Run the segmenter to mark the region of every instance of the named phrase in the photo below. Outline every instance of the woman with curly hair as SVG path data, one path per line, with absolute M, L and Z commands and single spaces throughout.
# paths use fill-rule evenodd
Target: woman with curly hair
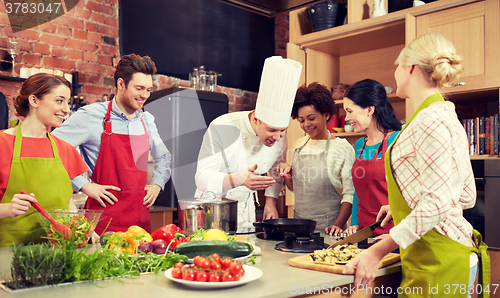
M 317 221 L 316 230 L 324 230 L 329 226 L 335 235 L 342 231 L 351 213 L 354 188 L 351 177 L 351 170 L 354 160 L 354 149 L 346 140 L 331 135 L 327 128 L 327 123 L 335 112 L 335 107 L 331 93 L 326 86 L 314 82 L 307 86 L 303 85 L 298 89 L 292 111 L 292 118 L 298 120 L 301 128 L 307 135 L 296 141 L 294 154 L 291 166 L 282 162 L 277 169 L 279 175 L 292 176 L 285 179 L 286 186 L 295 193 L 295 203 L 294 218 L 311 219 Z

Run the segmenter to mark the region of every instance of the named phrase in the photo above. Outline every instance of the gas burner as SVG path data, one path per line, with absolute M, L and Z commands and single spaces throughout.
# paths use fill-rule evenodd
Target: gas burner
M 303 253 L 308 253 L 325 248 L 329 247 L 329 245 L 324 243 L 324 238 L 320 237 L 320 233 L 311 233 L 309 237 L 297 237 L 295 233 L 290 233 L 286 232 L 284 241 L 275 245 L 275 249 L 286 252 Z

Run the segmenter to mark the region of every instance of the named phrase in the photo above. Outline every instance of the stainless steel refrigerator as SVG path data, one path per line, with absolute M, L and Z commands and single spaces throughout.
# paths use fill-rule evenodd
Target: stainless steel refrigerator
M 157 199 L 154 205 L 172 207 L 177 207 L 178 199 L 193 199 L 196 188 L 194 178 L 196 170 L 197 159 L 204 133 L 212 120 L 219 116 L 228 112 L 228 96 L 222 93 L 210 92 L 178 87 L 174 87 L 153 92 L 144 105 L 144 110 L 150 113 L 155 117 L 155 121 L 159 134 L 173 157 L 171 166 L 172 172 L 171 177 Z

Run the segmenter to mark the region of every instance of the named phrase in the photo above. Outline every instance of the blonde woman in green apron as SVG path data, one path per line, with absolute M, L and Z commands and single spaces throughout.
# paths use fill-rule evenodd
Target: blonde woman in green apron
M 77 209 L 71 198 L 73 191 L 69 177 L 74 177 L 86 172 L 88 168 L 75 149 L 70 144 L 48 134 L 53 127 L 61 126 L 64 118 L 69 112 L 68 101 L 70 100 L 71 86 L 67 80 L 61 77 L 43 73 L 32 75 L 24 82 L 20 92 L 14 99 L 14 105 L 19 116 L 25 117 L 21 123 L 17 120 L 12 122 L 14 127 L 0 132 L 0 150 L 2 154 L 0 158 L 0 246 L 10 246 L 14 243 L 23 244 L 42 241 L 43 232 L 34 213 L 34 208 L 30 208 L 32 202 L 37 202 L 45 209 Z M 20 194 L 20 190 L 24 190 L 36 197 Z
M 390 230 L 389 236 L 372 246 L 346 265 L 346 272 L 356 267 L 355 285 L 367 285 L 375 278 L 380 258 L 400 246 L 402 265 L 401 293 L 397 297 L 468 297 L 472 293 L 482 292 L 488 298 L 489 272 L 489 257 L 480 235 L 463 216 L 463 210 L 475 206 L 476 192 L 473 174 L 469 158 L 467 137 L 451 102 L 445 102 L 441 93 L 441 87 L 451 85 L 463 70 L 453 44 L 440 34 L 426 34 L 416 38 L 403 49 L 396 61 L 397 67 L 395 74 L 398 96 L 405 99 L 416 110 L 385 155 L 390 210 L 396 226 Z M 478 267 L 482 267 L 479 283 L 483 287 L 474 287 Z
M 353 147 L 344 139 L 332 137 L 327 128 L 327 123 L 335 112 L 335 108 L 330 92 L 326 86 L 316 83 L 312 83 L 308 86 L 302 85 L 297 91 L 292 111 L 292 118 L 298 120 L 306 135 L 297 141 L 291 166 L 285 163 L 279 164 L 277 170 L 280 175 L 284 176 L 287 187 L 294 191 L 295 199 L 294 218 L 311 219 L 317 221 L 316 230 L 326 231 L 336 235 L 345 228 L 345 224 L 351 214 L 354 187 L 351 176 L 351 168 L 355 158 Z

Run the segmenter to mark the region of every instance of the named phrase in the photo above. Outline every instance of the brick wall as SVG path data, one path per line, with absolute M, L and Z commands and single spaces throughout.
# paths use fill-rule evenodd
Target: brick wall
M 12 32 L 3 0 L 0 4 L 0 49 L 8 49 L 9 37 L 13 37 L 19 42 L 20 52 L 16 59 L 15 72 L 18 76 L 21 67 L 33 67 L 60 70 L 66 73 L 79 71 L 79 82 L 82 86 L 79 93 L 90 103 L 102 98 L 103 94 L 109 94 L 114 93 L 114 68 L 120 57 L 119 48 L 119 17 L 118 0 L 80 0 L 77 6 L 70 11 L 48 23 L 15 33 Z M 254 109 L 257 93 L 220 86 L 217 91 L 229 95 L 229 112 Z M 286 57 L 286 44 L 288 40 L 288 14 L 276 16 L 275 43 L 275 54 Z M 11 109 L 9 121 L 16 117 L 13 109 L 12 97 L 17 94 L 21 86 L 21 82 L 0 79 L 0 91 L 6 95 L 8 104 Z M 187 86 L 189 82 L 159 74 L 155 78 L 155 88 L 160 89 L 168 88 L 175 84 Z M 0 75 L 8 76 L 12 74 L 0 71 Z

